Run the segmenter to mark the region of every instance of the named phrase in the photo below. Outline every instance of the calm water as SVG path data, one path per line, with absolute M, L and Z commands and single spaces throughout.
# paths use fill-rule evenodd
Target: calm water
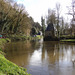
M 27 68 L 27 72 L 33 75 L 75 75 L 75 62 L 72 61 L 75 59 L 75 44 L 71 43 L 70 45 L 70 43 L 66 43 L 65 45 L 65 43 L 53 42 L 44 42 L 41 40 L 39 41 L 26 41 L 12 42 L 7 44 L 5 48 L 5 52 L 7 53 L 6 58 L 11 61 L 18 65 L 23 67 L 26 68 Z

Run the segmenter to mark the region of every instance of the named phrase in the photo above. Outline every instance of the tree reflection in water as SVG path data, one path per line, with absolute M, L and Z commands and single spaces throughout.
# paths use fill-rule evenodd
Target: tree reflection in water
M 12 42 L 6 45 L 5 47 L 5 49 L 6 47 L 5 52 L 7 52 L 6 58 L 18 65 L 24 67 L 28 69 L 28 72 L 32 74 L 33 75 L 68 75 L 66 74 L 71 75 L 75 75 L 75 69 L 73 59 L 75 60 L 75 44 L 66 43 L 66 44 L 58 42 L 53 42 L 45 41 L 47 42 L 37 41 L 22 41 L 18 42 Z

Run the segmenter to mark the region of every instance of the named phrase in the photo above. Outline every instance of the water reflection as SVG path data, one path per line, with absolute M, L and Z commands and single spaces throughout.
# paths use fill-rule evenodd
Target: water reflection
M 6 58 L 18 65 L 24 67 L 28 69 L 28 72 L 32 74 L 33 75 L 68 75 L 66 74 L 71 75 L 75 75 L 75 44 L 67 44 L 56 42 L 50 42 L 34 41 L 26 41 L 22 42 L 14 42 L 7 44 L 5 48 L 6 48 L 5 51 L 6 52 L 7 52 Z

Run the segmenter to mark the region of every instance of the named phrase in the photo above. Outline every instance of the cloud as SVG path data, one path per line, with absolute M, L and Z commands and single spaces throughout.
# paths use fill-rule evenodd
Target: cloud
M 71 1 L 71 0 L 66 1 L 68 0 L 17 0 L 18 3 L 24 4 L 24 5 L 30 16 L 31 16 L 35 19 L 33 20 L 36 21 L 41 22 L 41 16 L 44 15 L 45 16 L 46 15 L 49 8 L 53 9 L 54 8 L 55 8 L 56 3 L 59 2 L 61 4 L 62 8 L 62 14 L 63 16 L 66 11 L 67 13 L 67 9 L 66 6 L 70 5 Z

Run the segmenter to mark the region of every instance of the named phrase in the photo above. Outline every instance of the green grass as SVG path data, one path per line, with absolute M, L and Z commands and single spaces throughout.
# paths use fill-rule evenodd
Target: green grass
M 15 41 L 24 40 L 30 40 L 41 39 L 43 37 L 39 35 L 36 35 L 36 37 L 29 36 L 23 35 L 11 35 L 7 37 L 10 38 L 10 39 Z
M 39 39 L 43 38 L 43 36 L 39 35 L 35 36 Z
M 64 35 L 60 36 L 60 38 L 71 39 L 75 39 L 75 34 L 74 36 L 72 35 Z
M 2 46 L 4 46 L 4 44 L 5 44 L 9 41 L 11 40 L 7 38 L 5 39 L 0 39 L 0 75 L 31 75 L 27 73 L 25 68 L 20 67 L 6 59 L 4 56 L 5 54 L 6 53 L 2 52 Z
M 0 39 L 0 48 L 3 49 L 3 48 L 6 43 L 12 41 L 8 38 L 4 38 Z
M 7 42 L 5 39 L 0 39 L 0 45 L 1 45 Z
M 39 35 L 34 36 L 36 37 L 29 36 L 29 40 L 37 40 L 43 38 L 43 36 Z
M 9 61 L 0 53 L 0 75 L 31 75 L 27 73 L 26 71 L 27 70 L 21 67 L 19 67 L 13 63 Z
M 0 45 L 4 44 L 11 41 L 9 38 L 4 38 L 0 39 Z
M 75 39 L 63 39 L 65 40 L 61 40 L 59 41 L 70 42 L 75 42 Z
M 0 54 L 5 55 L 5 53 L 1 51 L 3 50 L 1 48 L 0 50 Z

